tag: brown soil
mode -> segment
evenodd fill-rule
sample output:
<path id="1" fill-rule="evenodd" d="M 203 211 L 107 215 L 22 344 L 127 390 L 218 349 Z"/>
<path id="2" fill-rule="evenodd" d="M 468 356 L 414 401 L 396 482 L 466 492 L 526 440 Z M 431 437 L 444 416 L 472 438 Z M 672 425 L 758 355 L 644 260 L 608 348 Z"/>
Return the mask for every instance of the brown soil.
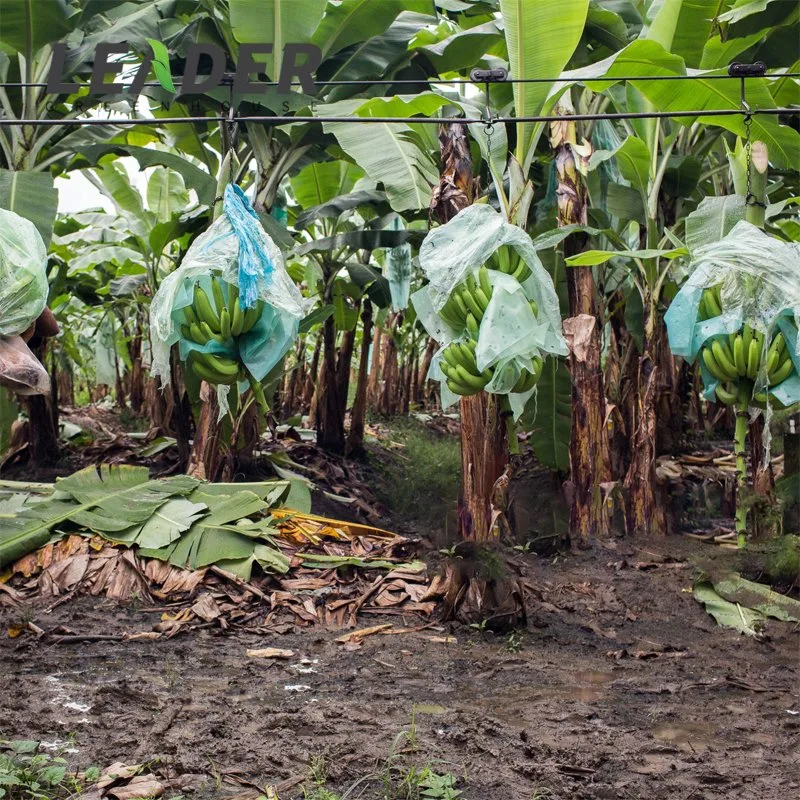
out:
<path id="1" fill-rule="evenodd" d="M 74 734 L 75 764 L 138 763 L 157 758 L 161 774 L 205 773 L 209 782 L 192 797 L 258 796 L 255 786 L 284 784 L 279 798 L 303 798 L 303 783 L 316 756 L 326 756 L 329 787 L 342 792 L 362 778 L 383 772 L 397 735 L 413 726 L 415 738 L 402 741 L 395 766 L 430 763 L 440 771 L 459 775 L 466 800 L 506 800 L 608 798 L 691 800 L 763 800 L 798 796 L 800 723 L 798 633 L 790 625 L 770 622 L 766 641 L 755 641 L 718 627 L 689 593 L 697 558 L 720 560 L 737 557 L 717 548 L 673 537 L 638 549 L 629 545 L 555 559 L 524 555 L 525 576 L 532 589 L 528 598 L 528 630 L 510 640 L 465 627 L 366 637 L 360 649 L 348 649 L 335 641 L 342 631 L 319 629 L 272 638 L 204 631 L 157 641 L 44 644 L 28 634 L 0 643 L 1 737 L 65 740 Z M 159 616 L 86 598 L 61 605 L 47 615 L 40 606 L 25 612 L 42 629 L 65 625 L 80 634 L 143 630 Z M 270 646 L 294 649 L 296 656 L 284 662 L 247 658 L 246 649 Z M 360 783 L 347 797 L 385 798 L 381 778 Z M 19 621 L 20 612 L 1 608 L 3 626 Z M 388 620 L 363 617 L 364 627 Z"/>

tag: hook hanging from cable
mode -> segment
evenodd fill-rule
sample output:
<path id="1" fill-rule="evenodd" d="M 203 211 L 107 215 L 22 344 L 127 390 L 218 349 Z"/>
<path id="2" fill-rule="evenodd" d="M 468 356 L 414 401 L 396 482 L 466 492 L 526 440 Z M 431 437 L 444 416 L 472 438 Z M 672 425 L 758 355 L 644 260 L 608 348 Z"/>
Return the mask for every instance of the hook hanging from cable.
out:
<path id="1" fill-rule="evenodd" d="M 486 136 L 487 161 L 489 162 L 490 172 L 491 174 L 491 141 L 494 130 L 494 123 L 500 121 L 500 117 L 492 115 L 490 92 L 490 83 L 497 82 L 504 82 L 508 80 L 508 70 L 502 68 L 486 69 L 476 68 L 471 71 L 470 76 L 471 81 L 476 83 L 480 82 L 484 82 L 485 100 L 485 111 L 483 116 L 484 132 Z"/>
<path id="2" fill-rule="evenodd" d="M 727 70 L 730 77 L 740 77 L 740 108 L 743 118 L 745 133 L 744 141 L 746 154 L 746 188 L 745 205 L 750 206 L 757 206 L 766 208 L 766 204 L 758 200 L 752 191 L 752 138 L 751 131 L 753 112 L 746 98 L 746 78 L 761 77 L 766 73 L 766 65 L 760 61 L 753 64 L 732 63 Z"/>

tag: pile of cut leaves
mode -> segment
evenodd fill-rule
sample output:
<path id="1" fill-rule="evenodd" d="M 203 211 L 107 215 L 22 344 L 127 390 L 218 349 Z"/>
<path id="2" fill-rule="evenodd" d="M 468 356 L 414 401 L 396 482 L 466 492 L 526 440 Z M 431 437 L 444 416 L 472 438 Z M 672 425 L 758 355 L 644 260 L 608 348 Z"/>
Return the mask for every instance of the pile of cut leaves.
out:
<path id="1" fill-rule="evenodd" d="M 157 633 L 173 633 L 198 621 L 225 627 L 245 621 L 274 630 L 320 622 L 336 627 L 353 626 L 358 612 L 430 614 L 433 610 L 424 563 L 407 561 L 412 545 L 408 539 L 377 528 L 310 515 L 310 495 L 303 481 L 277 480 L 246 484 L 211 484 L 185 476 L 151 479 L 146 468 L 106 465 L 84 469 L 53 484 L 0 484 L 0 602 L 16 603 L 33 596 L 58 597 L 57 603 L 80 592 L 128 602 L 131 598 L 169 605 Z"/>

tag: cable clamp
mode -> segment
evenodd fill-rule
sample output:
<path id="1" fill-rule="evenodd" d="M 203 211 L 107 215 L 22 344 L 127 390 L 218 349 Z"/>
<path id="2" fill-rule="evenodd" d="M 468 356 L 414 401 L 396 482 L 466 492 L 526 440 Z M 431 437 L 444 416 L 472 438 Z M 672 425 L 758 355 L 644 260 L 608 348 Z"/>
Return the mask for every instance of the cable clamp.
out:
<path id="1" fill-rule="evenodd" d="M 505 82 L 508 78 L 508 70 L 502 67 L 490 69 L 474 68 L 470 74 L 470 80 L 476 83 L 484 83 Z"/>

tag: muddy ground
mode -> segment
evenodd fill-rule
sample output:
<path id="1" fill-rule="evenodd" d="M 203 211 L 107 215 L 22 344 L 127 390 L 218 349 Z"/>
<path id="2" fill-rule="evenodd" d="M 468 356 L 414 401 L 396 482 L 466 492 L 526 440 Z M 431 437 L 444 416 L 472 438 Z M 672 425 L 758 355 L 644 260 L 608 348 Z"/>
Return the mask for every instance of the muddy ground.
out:
<path id="1" fill-rule="evenodd" d="M 529 586 L 527 631 L 511 637 L 459 626 L 364 638 L 361 649 L 348 649 L 335 641 L 343 632 L 318 628 L 270 638 L 201 630 L 158 641 L 45 644 L 27 635 L 0 643 L 0 737 L 71 741 L 69 758 L 78 765 L 153 762 L 164 775 L 203 774 L 206 783 L 186 798 L 257 797 L 257 787 L 280 786 L 279 798 L 302 798 L 310 771 L 324 762 L 329 788 L 365 799 L 385 797 L 384 778 L 424 764 L 458 775 L 466 800 L 637 798 L 681 800 L 765 800 L 800 796 L 800 656 L 798 630 L 773 621 L 763 642 L 717 627 L 689 592 L 699 562 L 736 558 L 734 553 L 686 539 L 670 539 L 637 547 L 626 543 L 583 554 L 547 558 L 519 554 Z M 65 625 L 79 634 L 147 630 L 159 615 L 81 597 L 46 614 L 39 606 L 21 612 L 44 629 Z M 294 649 L 296 656 L 283 662 L 247 658 L 246 649 L 269 646 Z M 21 614 L 3 607 L 0 618 L 5 628 Z M 387 620 L 361 616 L 363 627 Z"/>

